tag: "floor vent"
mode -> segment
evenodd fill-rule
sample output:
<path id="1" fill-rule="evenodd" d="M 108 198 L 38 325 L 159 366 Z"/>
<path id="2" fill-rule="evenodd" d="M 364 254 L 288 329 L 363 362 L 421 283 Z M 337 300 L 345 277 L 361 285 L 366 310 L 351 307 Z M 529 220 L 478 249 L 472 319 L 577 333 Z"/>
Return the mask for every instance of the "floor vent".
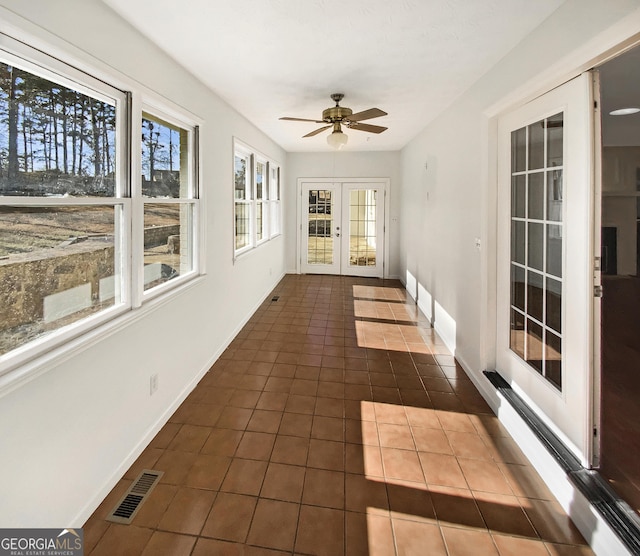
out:
<path id="1" fill-rule="evenodd" d="M 160 471 L 154 471 L 145 469 L 133 483 L 114 509 L 107 517 L 107 521 L 115 522 L 121 524 L 130 524 L 143 503 L 153 490 L 164 473 Z"/>
<path id="2" fill-rule="evenodd" d="M 273 302 L 277 302 L 279 300 L 280 296 L 276 296 L 278 295 L 274 296 L 273 296 L 271 300 Z"/>

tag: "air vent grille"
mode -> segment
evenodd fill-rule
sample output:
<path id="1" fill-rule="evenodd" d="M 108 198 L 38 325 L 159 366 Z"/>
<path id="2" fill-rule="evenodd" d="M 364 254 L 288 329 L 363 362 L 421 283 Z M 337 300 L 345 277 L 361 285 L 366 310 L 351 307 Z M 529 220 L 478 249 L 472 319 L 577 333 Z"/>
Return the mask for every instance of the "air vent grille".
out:
<path id="1" fill-rule="evenodd" d="M 139 476 L 132 484 L 112 512 L 105 518 L 110 521 L 122 524 L 130 524 L 143 503 L 157 484 L 164 473 L 160 471 L 143 470 Z"/>

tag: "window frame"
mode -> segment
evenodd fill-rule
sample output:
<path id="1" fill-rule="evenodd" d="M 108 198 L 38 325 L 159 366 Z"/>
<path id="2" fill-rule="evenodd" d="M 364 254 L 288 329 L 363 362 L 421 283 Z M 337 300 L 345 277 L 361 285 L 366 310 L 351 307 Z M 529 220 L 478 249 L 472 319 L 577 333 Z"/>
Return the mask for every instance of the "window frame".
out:
<path id="1" fill-rule="evenodd" d="M 113 197 L 42 197 L 0 196 L 0 205 L 10 207 L 111 206 L 118 209 L 114 218 L 115 252 L 114 259 L 121 298 L 113 305 L 19 344 L 0 356 L 0 395 L 52 368 L 61 360 L 89 346 L 171 299 L 180 292 L 197 283 L 205 272 L 204 245 L 205 236 L 204 197 L 201 185 L 202 170 L 200 157 L 199 132 L 202 128 L 202 120 L 152 91 L 92 58 L 65 48 L 43 48 L 38 40 L 25 34 L 20 40 L 0 32 L 0 60 L 32 74 L 116 107 L 115 160 L 115 185 Z M 141 193 L 141 151 L 139 142 L 143 109 L 157 117 L 189 130 L 189 185 L 191 195 L 187 202 L 192 205 L 192 270 L 144 292 L 143 273 L 144 202 Z"/>
<path id="2" fill-rule="evenodd" d="M 146 197 L 142 193 L 142 162 L 141 141 L 132 150 L 132 156 L 139 157 L 139 162 L 136 166 L 140 170 L 132 181 L 133 189 L 132 195 L 137 202 L 132 222 L 135 228 L 143 232 L 137 236 L 132 249 L 132 257 L 136 271 L 134 293 L 135 306 L 139 306 L 148 300 L 163 294 L 200 275 L 203 261 L 200 244 L 203 236 L 201 223 L 202 217 L 202 206 L 199 178 L 199 124 L 189 118 L 186 114 L 171 112 L 147 99 L 142 99 L 141 110 L 135 113 L 141 132 L 133 137 L 141 137 L 142 120 L 145 115 L 159 119 L 187 131 L 188 136 L 187 143 L 188 154 L 187 159 L 187 176 L 188 184 L 187 197 L 171 198 Z M 192 207 L 191 232 L 191 270 L 146 290 L 144 280 L 144 208 L 149 204 L 174 204 L 181 205 L 188 204 Z"/>
<path id="3" fill-rule="evenodd" d="M 270 240 L 282 234 L 281 209 L 281 191 L 280 166 L 272 162 L 268 162 L 269 188 L 268 208 L 270 223 L 269 231 L 270 233 Z M 275 180 L 274 177 L 273 171 L 275 174 Z"/>
<path id="4" fill-rule="evenodd" d="M 233 137 L 233 155 L 232 174 L 233 196 L 233 261 L 282 234 L 280 193 L 281 189 L 280 174 L 280 165 L 260 152 L 235 137 Z M 249 207 L 249 242 L 240 248 L 236 247 L 237 237 L 236 208 L 240 203 Z M 243 200 L 236 199 L 235 192 L 235 160 L 239 155 L 247 161 L 247 183 L 245 189 L 250 197 Z M 262 197 L 258 200 L 257 177 L 258 164 L 264 165 L 264 172 L 262 186 Z M 262 237 L 258 239 L 258 205 L 262 205 Z M 273 189 L 271 174 L 272 169 L 277 170 L 276 191 L 277 199 L 272 199 Z M 277 212 L 277 218 L 273 218 L 274 205 Z"/>
<path id="5" fill-rule="evenodd" d="M 241 144 L 234 144 L 233 155 L 233 166 L 232 170 L 233 176 L 233 227 L 234 231 L 233 238 L 233 242 L 235 257 L 254 248 L 255 223 L 254 222 L 255 216 L 253 178 L 254 169 L 253 154 L 248 148 Z M 249 224 L 248 239 L 247 243 L 239 248 L 237 246 L 238 229 L 237 228 L 237 205 L 247 206 L 249 213 Z M 244 189 L 245 195 L 243 199 L 236 199 L 235 174 L 235 164 L 236 158 L 241 158 L 245 160 L 245 185 Z"/>

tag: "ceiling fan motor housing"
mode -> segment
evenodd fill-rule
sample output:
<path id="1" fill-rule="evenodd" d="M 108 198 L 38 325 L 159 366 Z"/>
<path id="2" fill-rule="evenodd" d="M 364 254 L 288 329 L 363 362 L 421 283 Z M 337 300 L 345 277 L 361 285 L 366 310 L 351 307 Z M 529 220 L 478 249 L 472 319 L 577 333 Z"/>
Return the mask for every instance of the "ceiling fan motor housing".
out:
<path id="1" fill-rule="evenodd" d="M 329 123 L 339 122 L 348 118 L 354 112 L 349 108 L 337 106 L 323 110 L 323 120 Z"/>

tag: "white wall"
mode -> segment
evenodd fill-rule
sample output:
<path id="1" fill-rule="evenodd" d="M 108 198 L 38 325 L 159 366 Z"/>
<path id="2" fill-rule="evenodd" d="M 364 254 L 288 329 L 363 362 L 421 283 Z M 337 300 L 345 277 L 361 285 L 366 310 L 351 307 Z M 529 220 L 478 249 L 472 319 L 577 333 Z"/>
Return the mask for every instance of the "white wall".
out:
<path id="1" fill-rule="evenodd" d="M 491 305 L 495 298 L 495 165 L 494 138 L 496 106 L 529 99 L 573 76 L 586 67 L 581 66 L 625 38 L 629 26 L 624 18 L 638 10 L 639 2 L 631 0 L 568 0 L 556 12 L 459 98 L 401 151 L 400 274 L 415 277 L 419 286 L 431 295 L 433 305 L 448 315 L 435 327 L 442 327 L 444 336 L 456 336 L 448 341 L 463 365 L 481 381 L 480 371 L 492 365 L 495 323 L 493 319 Z M 617 35 L 608 29 L 615 24 L 622 29 Z M 476 238 L 481 238 L 481 249 L 476 249 Z"/>
<path id="2" fill-rule="evenodd" d="M 285 182 L 285 196 L 287 200 L 287 210 L 285 219 L 286 253 L 286 264 L 287 272 L 296 273 L 296 229 L 298 222 L 296 210 L 297 179 L 302 178 L 368 178 L 390 178 L 389 223 L 388 235 L 389 241 L 389 277 L 399 277 L 399 255 L 400 251 L 399 238 L 400 202 L 399 196 L 400 186 L 400 153 L 396 151 L 392 152 L 359 152 L 337 151 L 332 153 L 288 153 L 286 162 L 287 174 Z"/>
<path id="3" fill-rule="evenodd" d="M 69 357 L 58 359 L 46 369 L 35 378 L 0 396 L 0 459 L 2 463 L 0 521 L 3 527 L 80 527 L 175 408 L 176 402 L 186 395 L 243 323 L 284 273 L 285 236 L 273 240 L 233 263 L 232 139 L 233 135 L 284 165 L 286 153 L 98 0 L 1 0 L 0 31 L 38 44 L 41 48 L 83 68 L 95 68 L 95 74 L 130 90 L 143 85 L 200 117 L 204 122 L 201 131 L 202 186 L 206 198 L 206 277 L 150 310 L 136 311 L 138 319 L 130 319 L 112 333 L 82 347 Z M 152 398 L 149 394 L 149 377 L 152 372 L 159 374 L 159 388 Z"/>

